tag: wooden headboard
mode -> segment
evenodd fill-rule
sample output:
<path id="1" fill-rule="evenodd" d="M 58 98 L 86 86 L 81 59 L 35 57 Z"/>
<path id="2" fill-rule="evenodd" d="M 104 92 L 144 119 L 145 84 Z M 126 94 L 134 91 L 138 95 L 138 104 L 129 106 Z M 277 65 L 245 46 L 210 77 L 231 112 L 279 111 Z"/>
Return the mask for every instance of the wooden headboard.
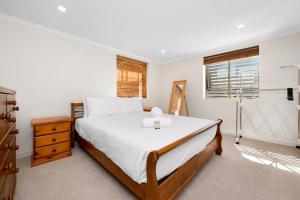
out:
<path id="1" fill-rule="evenodd" d="M 84 115 L 84 104 L 81 102 L 76 102 L 74 103 L 75 102 L 71 103 L 71 117 L 74 124 L 75 122 L 75 120 L 79 118 L 82 118 Z M 153 107 L 143 107 L 143 110 L 146 112 L 150 112 L 152 108 Z"/>
<path id="2" fill-rule="evenodd" d="M 83 117 L 84 113 L 84 104 L 82 103 L 71 103 L 71 120 L 72 118 L 71 129 L 72 133 L 70 134 L 72 135 L 71 142 L 72 140 L 71 144 L 73 148 L 74 147 L 75 141 L 75 123 L 76 119 L 81 118 Z"/>

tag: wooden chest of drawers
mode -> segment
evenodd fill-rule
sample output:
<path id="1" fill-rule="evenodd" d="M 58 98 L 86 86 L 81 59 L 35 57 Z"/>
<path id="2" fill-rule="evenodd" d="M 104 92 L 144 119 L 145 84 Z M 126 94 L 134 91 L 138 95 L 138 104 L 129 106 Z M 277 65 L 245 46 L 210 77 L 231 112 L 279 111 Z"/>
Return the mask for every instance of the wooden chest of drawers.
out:
<path id="1" fill-rule="evenodd" d="M 15 91 L 14 91 L 0 87 L 0 199 L 10 200 L 13 199 L 14 192 L 16 184 L 16 173 L 20 170 L 16 166 L 16 151 L 20 147 L 16 143 L 16 135 L 19 131 L 16 128 L 16 122 L 15 111 L 19 111 L 19 107 L 16 104 L 15 95 Z"/>
<path id="2" fill-rule="evenodd" d="M 32 163 L 32 167 L 47 162 L 59 159 L 71 155 L 71 118 L 67 116 L 61 116 L 59 117 L 54 117 L 34 119 L 32 120 L 33 132 L 33 148 Z"/>

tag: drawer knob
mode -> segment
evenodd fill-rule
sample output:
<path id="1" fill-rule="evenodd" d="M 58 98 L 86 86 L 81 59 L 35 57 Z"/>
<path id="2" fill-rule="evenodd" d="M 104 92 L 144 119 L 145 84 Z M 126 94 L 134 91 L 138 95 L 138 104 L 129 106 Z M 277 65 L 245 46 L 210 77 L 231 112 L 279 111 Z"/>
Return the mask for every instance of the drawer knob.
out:
<path id="1" fill-rule="evenodd" d="M 56 131 L 56 130 L 55 126 L 53 129 L 52 127 L 52 131 Z"/>
<path id="2" fill-rule="evenodd" d="M 12 145 L 10 144 L 5 144 L 4 147 L 4 149 L 11 149 L 12 147 Z"/>
<path id="3" fill-rule="evenodd" d="M 7 105 L 16 105 L 17 104 L 16 100 L 11 100 L 13 101 L 7 101 Z"/>
<path id="4" fill-rule="evenodd" d="M 14 111 L 19 111 L 19 106 L 15 106 L 11 109 Z"/>
<path id="5" fill-rule="evenodd" d="M 52 153 L 56 153 L 56 149 L 52 149 Z"/>
<path id="6" fill-rule="evenodd" d="M 56 138 L 52 138 L 52 142 L 56 142 Z"/>
<path id="7" fill-rule="evenodd" d="M 13 168 L 13 163 L 11 162 L 8 164 L 4 165 L 3 170 L 11 170 L 12 166 Z"/>
<path id="8" fill-rule="evenodd" d="M 11 130 L 11 134 L 18 134 L 20 132 L 18 131 L 20 130 L 16 129 L 12 131 Z"/>
<path id="9" fill-rule="evenodd" d="M 14 145 L 16 146 L 13 146 L 9 149 L 14 150 L 18 150 L 19 149 L 19 145 Z"/>
<path id="10" fill-rule="evenodd" d="M 18 173 L 19 172 L 19 168 L 17 168 L 12 172 L 14 173 Z"/>
<path id="11" fill-rule="evenodd" d="M 15 123 L 16 122 L 16 118 L 14 117 L 10 118 L 7 119 L 8 122 L 12 122 Z"/>
<path id="12" fill-rule="evenodd" d="M 3 120 L 7 118 L 7 114 L 6 113 L 2 113 L 0 116 L 0 120 Z"/>
<path id="13" fill-rule="evenodd" d="M 15 117 L 11 117 L 11 116 L 12 115 L 8 114 L 7 113 L 6 118 L 8 122 L 12 122 L 15 123 L 16 122 L 16 118 Z"/>
<path id="14" fill-rule="evenodd" d="M 46 158 L 51 159 L 52 159 L 52 156 L 49 156 Z"/>

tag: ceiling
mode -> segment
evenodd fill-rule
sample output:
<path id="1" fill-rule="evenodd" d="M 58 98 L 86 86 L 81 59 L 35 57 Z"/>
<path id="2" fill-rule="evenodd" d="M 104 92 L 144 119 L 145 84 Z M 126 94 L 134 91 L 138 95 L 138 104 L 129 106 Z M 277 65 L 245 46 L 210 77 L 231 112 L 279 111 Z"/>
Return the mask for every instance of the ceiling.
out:
<path id="1" fill-rule="evenodd" d="M 163 63 L 198 55 L 202 55 L 211 50 L 225 47 L 231 45 L 257 41 L 263 39 L 300 31 L 300 0 L 294 0 L 175 0 L 75 0 L 21 0 L 0 0 L 0 12 L 9 15 L 65 32 L 81 38 L 87 39 L 105 46 L 135 54 L 158 63 Z M 63 5 L 67 10 L 66 14 L 57 10 L 58 5 Z M 241 24 L 246 25 L 242 30 L 236 27 Z M 162 49 L 167 52 L 162 54 Z"/>

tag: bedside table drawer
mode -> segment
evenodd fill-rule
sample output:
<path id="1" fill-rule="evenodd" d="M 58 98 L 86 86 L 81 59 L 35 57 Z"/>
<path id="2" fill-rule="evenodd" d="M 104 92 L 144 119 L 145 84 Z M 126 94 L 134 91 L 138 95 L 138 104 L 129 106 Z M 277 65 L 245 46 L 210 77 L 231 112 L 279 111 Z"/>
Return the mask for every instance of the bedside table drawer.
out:
<path id="1" fill-rule="evenodd" d="M 36 159 L 39 158 L 51 156 L 55 154 L 65 152 L 70 150 L 70 142 L 63 142 L 65 143 L 61 143 L 44 147 L 37 148 L 34 150 L 35 152 L 34 156 Z"/>
<path id="2" fill-rule="evenodd" d="M 36 147 L 40 147 L 55 144 L 63 142 L 70 141 L 70 132 L 61 132 L 63 133 L 58 133 L 54 134 L 41 136 L 37 137 L 34 138 L 35 146 Z"/>
<path id="3" fill-rule="evenodd" d="M 69 156 L 72 154 L 71 151 L 65 151 L 67 152 L 60 153 L 53 155 L 52 155 L 45 157 L 37 159 L 33 159 L 32 162 L 32 166 L 34 166 L 49 162 L 49 161 L 53 161 L 59 159 Z"/>
<path id="4" fill-rule="evenodd" d="M 54 133 L 70 131 L 71 127 L 71 125 L 68 121 L 67 123 L 57 123 L 41 125 L 35 126 L 34 131 L 35 129 L 35 136 L 45 135 Z"/>

